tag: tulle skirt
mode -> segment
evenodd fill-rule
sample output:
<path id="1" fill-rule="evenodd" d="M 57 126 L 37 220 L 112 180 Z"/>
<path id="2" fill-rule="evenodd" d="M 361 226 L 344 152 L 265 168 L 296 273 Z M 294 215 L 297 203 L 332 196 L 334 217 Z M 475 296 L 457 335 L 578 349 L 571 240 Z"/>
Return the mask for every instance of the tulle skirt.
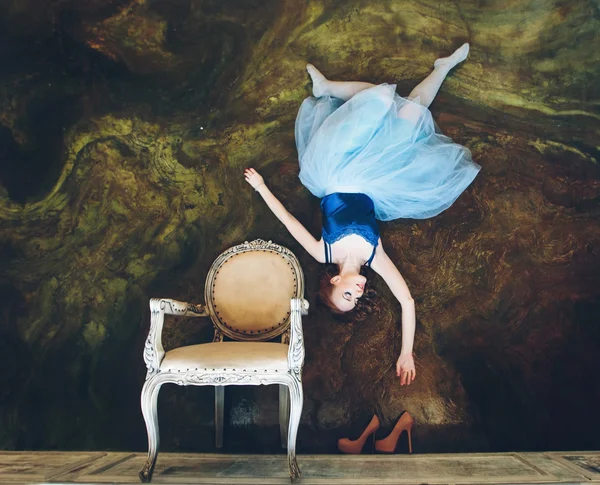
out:
<path id="1" fill-rule="evenodd" d="M 362 91 L 346 102 L 333 97 L 307 98 L 302 104 L 296 120 L 295 134 L 299 157 L 301 182 L 318 198 L 337 192 L 364 193 L 374 201 L 376 218 L 383 221 L 404 218 L 424 219 L 438 214 L 449 207 L 474 179 L 480 169 L 472 160 L 470 151 L 439 132 L 428 108 L 399 96 L 395 92 L 395 85 L 382 84 Z"/>

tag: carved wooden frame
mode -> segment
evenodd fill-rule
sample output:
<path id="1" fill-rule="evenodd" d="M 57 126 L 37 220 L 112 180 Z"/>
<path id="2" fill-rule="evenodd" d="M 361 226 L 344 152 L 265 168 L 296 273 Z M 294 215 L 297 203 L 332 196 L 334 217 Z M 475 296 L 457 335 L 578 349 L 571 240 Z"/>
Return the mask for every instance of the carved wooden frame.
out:
<path id="1" fill-rule="evenodd" d="M 282 439 L 286 438 L 289 470 L 292 482 L 296 481 L 301 475 L 296 459 L 295 447 L 297 434 L 303 403 L 303 392 L 301 382 L 301 377 L 305 354 L 302 324 L 302 315 L 308 314 L 308 303 L 299 292 L 300 298 L 292 298 L 288 330 L 284 329 L 283 343 L 288 343 L 288 372 L 270 371 L 255 369 L 238 370 L 226 369 L 206 370 L 191 370 L 179 372 L 161 371 L 160 366 L 165 354 L 161 339 L 165 315 L 175 315 L 187 317 L 203 317 L 212 316 L 210 309 L 200 304 L 192 304 L 169 299 L 150 299 L 151 323 L 143 354 L 147 369 L 146 379 L 141 394 L 141 405 L 148 435 L 148 456 L 145 464 L 138 474 L 141 482 L 150 482 L 158 454 L 159 436 L 157 405 L 159 391 L 163 384 L 168 384 L 203 386 L 207 385 L 214 386 L 216 391 L 228 385 L 280 385 L 280 399 L 284 399 L 287 406 L 287 392 L 282 392 L 286 387 L 289 392 L 289 421 L 286 434 L 282 431 Z M 295 256 L 287 249 L 269 242 L 258 240 L 229 249 L 224 254 L 233 254 L 233 250 L 244 251 L 259 249 L 267 245 L 269 249 L 291 255 L 291 259 L 297 263 L 299 272 L 298 291 L 304 291 L 303 275 Z M 219 330 L 215 328 L 215 341 L 223 340 Z"/>

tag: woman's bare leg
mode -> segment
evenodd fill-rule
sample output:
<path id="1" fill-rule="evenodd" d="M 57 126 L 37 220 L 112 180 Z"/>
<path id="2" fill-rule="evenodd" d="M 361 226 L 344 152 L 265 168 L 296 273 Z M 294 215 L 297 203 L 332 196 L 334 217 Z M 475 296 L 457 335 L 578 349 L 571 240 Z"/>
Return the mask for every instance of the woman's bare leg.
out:
<path id="1" fill-rule="evenodd" d="M 469 44 L 465 43 L 452 54 L 451 56 L 437 59 L 434 64 L 434 69 L 431 74 L 412 90 L 408 97 L 411 100 L 418 98 L 418 102 L 425 107 L 429 107 L 433 101 L 449 71 L 458 64 L 467 58 L 469 51 Z"/>
<path id="2" fill-rule="evenodd" d="M 312 80 L 313 86 L 313 96 L 318 97 L 329 95 L 346 101 L 362 90 L 375 86 L 376 85 L 366 82 L 352 81 L 348 82 L 327 80 L 313 64 L 308 64 L 306 67 L 309 74 Z"/>
<path id="3" fill-rule="evenodd" d="M 407 98 L 412 100 L 418 98 L 419 103 L 425 107 L 429 107 L 434 99 L 449 71 L 459 63 L 466 59 L 469 52 L 469 44 L 465 43 L 450 56 L 437 59 L 434 64 L 434 70 L 430 75 L 412 90 Z M 342 81 L 333 81 L 326 79 L 320 71 L 310 63 L 306 67 L 312 80 L 313 86 L 313 96 L 318 97 L 329 95 L 346 101 L 361 91 L 375 86 L 374 84 L 365 82 L 353 81 L 346 82 Z"/>

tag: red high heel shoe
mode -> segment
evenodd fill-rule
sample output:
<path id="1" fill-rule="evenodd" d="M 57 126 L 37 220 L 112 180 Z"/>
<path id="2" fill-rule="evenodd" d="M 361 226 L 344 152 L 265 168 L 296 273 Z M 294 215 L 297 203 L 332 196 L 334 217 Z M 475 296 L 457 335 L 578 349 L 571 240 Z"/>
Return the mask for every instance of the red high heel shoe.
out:
<path id="1" fill-rule="evenodd" d="M 347 438 L 342 438 L 338 440 L 338 448 L 341 452 L 349 454 L 359 454 L 362 450 L 365 443 L 371 434 L 373 435 L 373 439 L 375 439 L 375 433 L 380 426 L 380 422 L 375 414 L 372 419 L 359 438 L 355 440 L 351 440 Z"/>
<path id="2" fill-rule="evenodd" d="M 395 451 L 398 440 L 403 431 L 406 431 L 408 436 L 409 453 L 412 454 L 412 449 L 411 432 L 414 422 L 414 420 L 408 411 L 405 411 L 400 417 L 390 434 L 384 439 L 375 441 L 375 450 L 384 453 L 392 453 Z"/>

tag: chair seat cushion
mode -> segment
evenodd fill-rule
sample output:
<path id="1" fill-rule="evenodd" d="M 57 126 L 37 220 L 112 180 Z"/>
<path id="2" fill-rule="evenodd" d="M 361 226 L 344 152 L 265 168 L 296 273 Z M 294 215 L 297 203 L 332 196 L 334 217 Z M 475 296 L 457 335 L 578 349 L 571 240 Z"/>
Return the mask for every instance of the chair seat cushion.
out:
<path id="1" fill-rule="evenodd" d="M 167 352 L 160 366 L 162 372 L 206 371 L 221 370 L 252 371 L 256 370 L 260 372 L 277 370 L 287 372 L 289 368 L 287 359 L 288 355 L 288 346 L 280 343 L 264 342 L 218 342 L 216 343 L 203 344 L 181 347 Z"/>

